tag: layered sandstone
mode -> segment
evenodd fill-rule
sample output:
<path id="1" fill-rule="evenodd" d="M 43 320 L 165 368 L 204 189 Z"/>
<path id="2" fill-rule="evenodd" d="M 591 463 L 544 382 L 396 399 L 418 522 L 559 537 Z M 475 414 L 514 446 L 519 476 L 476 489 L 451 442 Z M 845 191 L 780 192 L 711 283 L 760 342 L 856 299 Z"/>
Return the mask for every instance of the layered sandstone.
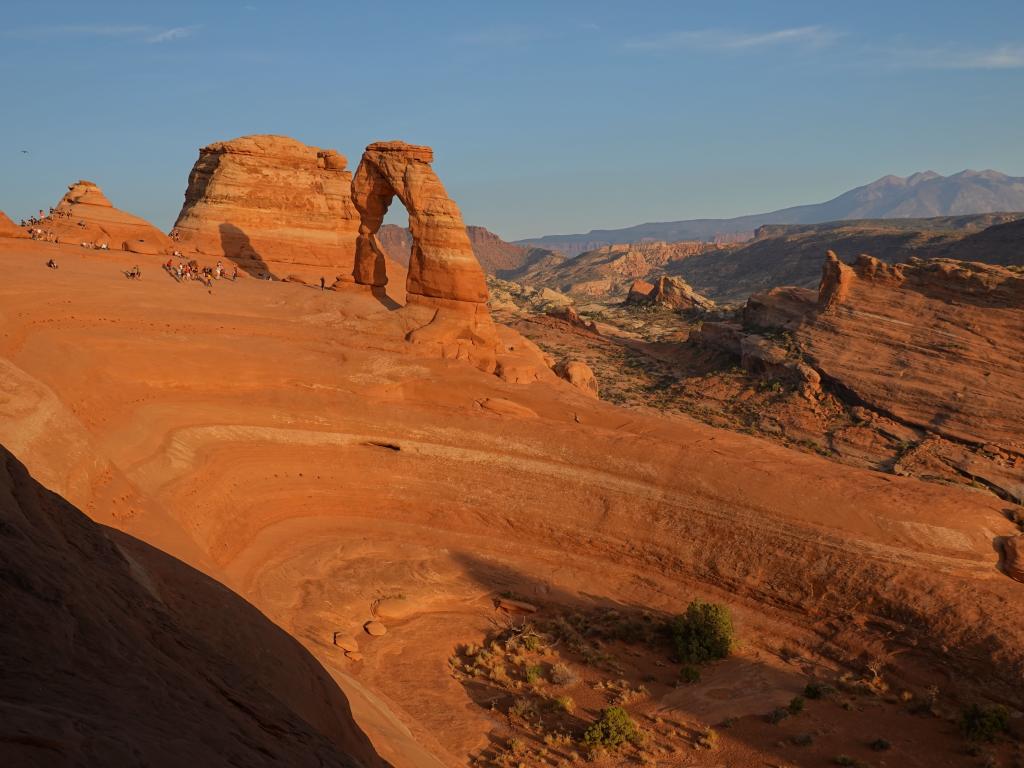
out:
<path id="1" fill-rule="evenodd" d="M 27 232 L 16 224 L 2 211 L 0 211 L 0 237 L 13 238 L 28 238 Z"/>
<path id="2" fill-rule="evenodd" d="M 59 242 L 152 255 L 170 253 L 171 241 L 166 235 L 144 219 L 114 207 L 99 187 L 91 181 L 81 180 L 68 187 L 68 191 L 54 209 L 53 213 L 34 227 L 37 236 Z"/>
<path id="3" fill-rule="evenodd" d="M 443 357 L 469 359 L 484 370 L 494 371 L 497 337 L 486 304 L 488 295 L 483 272 L 473 252 L 460 211 L 431 167 L 433 153 L 430 148 L 394 141 L 373 143 L 366 148 L 352 183 L 352 198 L 360 217 L 354 272 L 356 282 L 378 288 L 387 284 L 386 254 L 376 237 L 390 204 L 396 196 L 408 211 L 411 248 L 406 282 L 408 339 L 437 349 Z"/>
<path id="4" fill-rule="evenodd" d="M 830 251 L 824 264 L 818 292 L 789 286 L 753 295 L 744 307 L 741 323 L 706 323 L 695 338 L 736 355 L 750 372 L 763 376 L 767 384 L 790 382 L 803 394 L 807 405 L 801 419 L 805 432 L 828 436 L 828 449 L 868 460 L 869 465 L 926 478 L 981 484 L 1008 498 L 1024 501 L 1024 398 L 1020 386 L 1024 370 L 1024 276 L 999 266 L 943 259 L 921 260 L 891 265 L 866 255 L 847 266 Z M 822 386 L 847 407 L 855 408 L 854 424 L 825 426 L 833 419 Z M 899 442 L 899 450 L 888 460 L 891 445 Z"/>
<path id="5" fill-rule="evenodd" d="M 61 497 L 40 485 L 6 449 L 0 446 L 0 559 L 3 563 L 0 611 L 17 625 L 0 634 L 0 762 L 7 766 L 105 765 L 270 765 L 364 767 L 384 765 L 354 722 L 347 700 L 324 669 L 295 641 L 239 596 L 174 558 L 117 531 L 99 526 Z"/>
<path id="6" fill-rule="evenodd" d="M 335 278 L 351 282 L 359 220 L 351 198 L 351 173 L 346 170 L 346 158 L 334 150 L 317 148 L 281 135 L 251 135 L 203 147 L 189 177 L 184 204 L 174 227 L 183 249 L 190 248 L 212 258 L 227 258 L 251 274 L 281 276 L 295 274 L 306 279 Z"/>

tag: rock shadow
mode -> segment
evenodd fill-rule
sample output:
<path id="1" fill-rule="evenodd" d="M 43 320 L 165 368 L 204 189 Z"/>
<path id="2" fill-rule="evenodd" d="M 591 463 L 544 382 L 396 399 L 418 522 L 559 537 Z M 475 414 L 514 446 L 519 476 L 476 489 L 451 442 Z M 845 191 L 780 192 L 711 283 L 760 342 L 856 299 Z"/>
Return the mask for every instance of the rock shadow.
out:
<path id="1" fill-rule="evenodd" d="M 221 223 L 219 228 L 221 247 L 225 257 L 238 264 L 241 269 L 249 275 L 261 279 L 278 279 L 272 272 L 264 260 L 252 245 L 250 239 L 244 231 L 232 223 Z"/>
<path id="2" fill-rule="evenodd" d="M 124 533 L 93 522 L 65 499 L 42 486 L 6 449 L 0 446 L 0 605 L 12 628 L 0 634 L 0 762 L 4 765 L 278 765 L 389 768 L 353 720 L 348 700 L 329 674 L 301 644 L 227 587 L 171 556 Z"/>

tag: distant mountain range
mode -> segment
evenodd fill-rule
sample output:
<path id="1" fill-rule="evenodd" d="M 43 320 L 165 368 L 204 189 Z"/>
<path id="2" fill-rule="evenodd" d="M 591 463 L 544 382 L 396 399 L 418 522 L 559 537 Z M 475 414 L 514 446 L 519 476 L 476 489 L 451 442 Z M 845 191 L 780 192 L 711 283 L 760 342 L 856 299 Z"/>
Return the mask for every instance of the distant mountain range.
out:
<path id="1" fill-rule="evenodd" d="M 931 171 L 916 173 L 906 178 L 890 175 L 844 193 L 827 202 L 792 207 L 771 212 L 726 219 L 700 219 L 644 224 L 621 229 L 593 230 L 584 234 L 554 235 L 516 241 L 521 245 L 557 250 L 571 256 L 610 244 L 649 241 L 675 242 L 684 240 L 729 241 L 751 236 L 758 227 L 770 224 L 813 224 L 855 219 L 921 218 L 997 212 L 1024 211 L 1024 177 L 1011 177 L 993 170 L 979 171 L 966 170 L 947 177 Z"/>

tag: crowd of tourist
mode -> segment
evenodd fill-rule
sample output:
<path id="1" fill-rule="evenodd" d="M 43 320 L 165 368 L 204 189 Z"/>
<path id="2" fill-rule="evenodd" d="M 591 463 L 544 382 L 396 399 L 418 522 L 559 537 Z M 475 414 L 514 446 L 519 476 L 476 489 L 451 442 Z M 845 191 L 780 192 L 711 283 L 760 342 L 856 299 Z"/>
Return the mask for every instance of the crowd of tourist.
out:
<path id="1" fill-rule="evenodd" d="M 176 250 L 173 254 L 180 259 L 176 264 L 173 259 L 169 259 L 163 264 L 163 268 L 178 282 L 198 281 L 211 288 L 214 280 L 227 279 L 235 281 L 238 275 L 238 269 L 236 265 L 229 277 L 222 262 L 218 261 L 215 267 L 200 267 L 199 263 L 194 259 L 186 261 L 183 255 Z"/>

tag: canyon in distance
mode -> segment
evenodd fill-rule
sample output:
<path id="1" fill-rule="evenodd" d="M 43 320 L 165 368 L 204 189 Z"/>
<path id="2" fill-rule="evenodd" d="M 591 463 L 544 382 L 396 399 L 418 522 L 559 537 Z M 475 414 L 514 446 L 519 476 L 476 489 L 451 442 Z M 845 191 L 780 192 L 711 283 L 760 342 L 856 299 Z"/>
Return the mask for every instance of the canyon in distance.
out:
<path id="1" fill-rule="evenodd" d="M 1017 766 L 1024 757 L 1024 180 L 990 171 L 887 177 L 824 203 L 734 219 L 678 222 L 509 242 L 483 226 L 468 225 L 435 169 L 431 147 L 392 140 L 369 143 L 357 159 L 280 134 L 255 134 L 208 143 L 181 176 L 184 203 L 167 233 L 106 194 L 102 179 L 74 181 L 28 221 L 0 215 L 0 605 L 0 765 L 7 766 L 601 766 Z M 392 207 L 405 208 L 408 227 L 383 222 Z"/>

